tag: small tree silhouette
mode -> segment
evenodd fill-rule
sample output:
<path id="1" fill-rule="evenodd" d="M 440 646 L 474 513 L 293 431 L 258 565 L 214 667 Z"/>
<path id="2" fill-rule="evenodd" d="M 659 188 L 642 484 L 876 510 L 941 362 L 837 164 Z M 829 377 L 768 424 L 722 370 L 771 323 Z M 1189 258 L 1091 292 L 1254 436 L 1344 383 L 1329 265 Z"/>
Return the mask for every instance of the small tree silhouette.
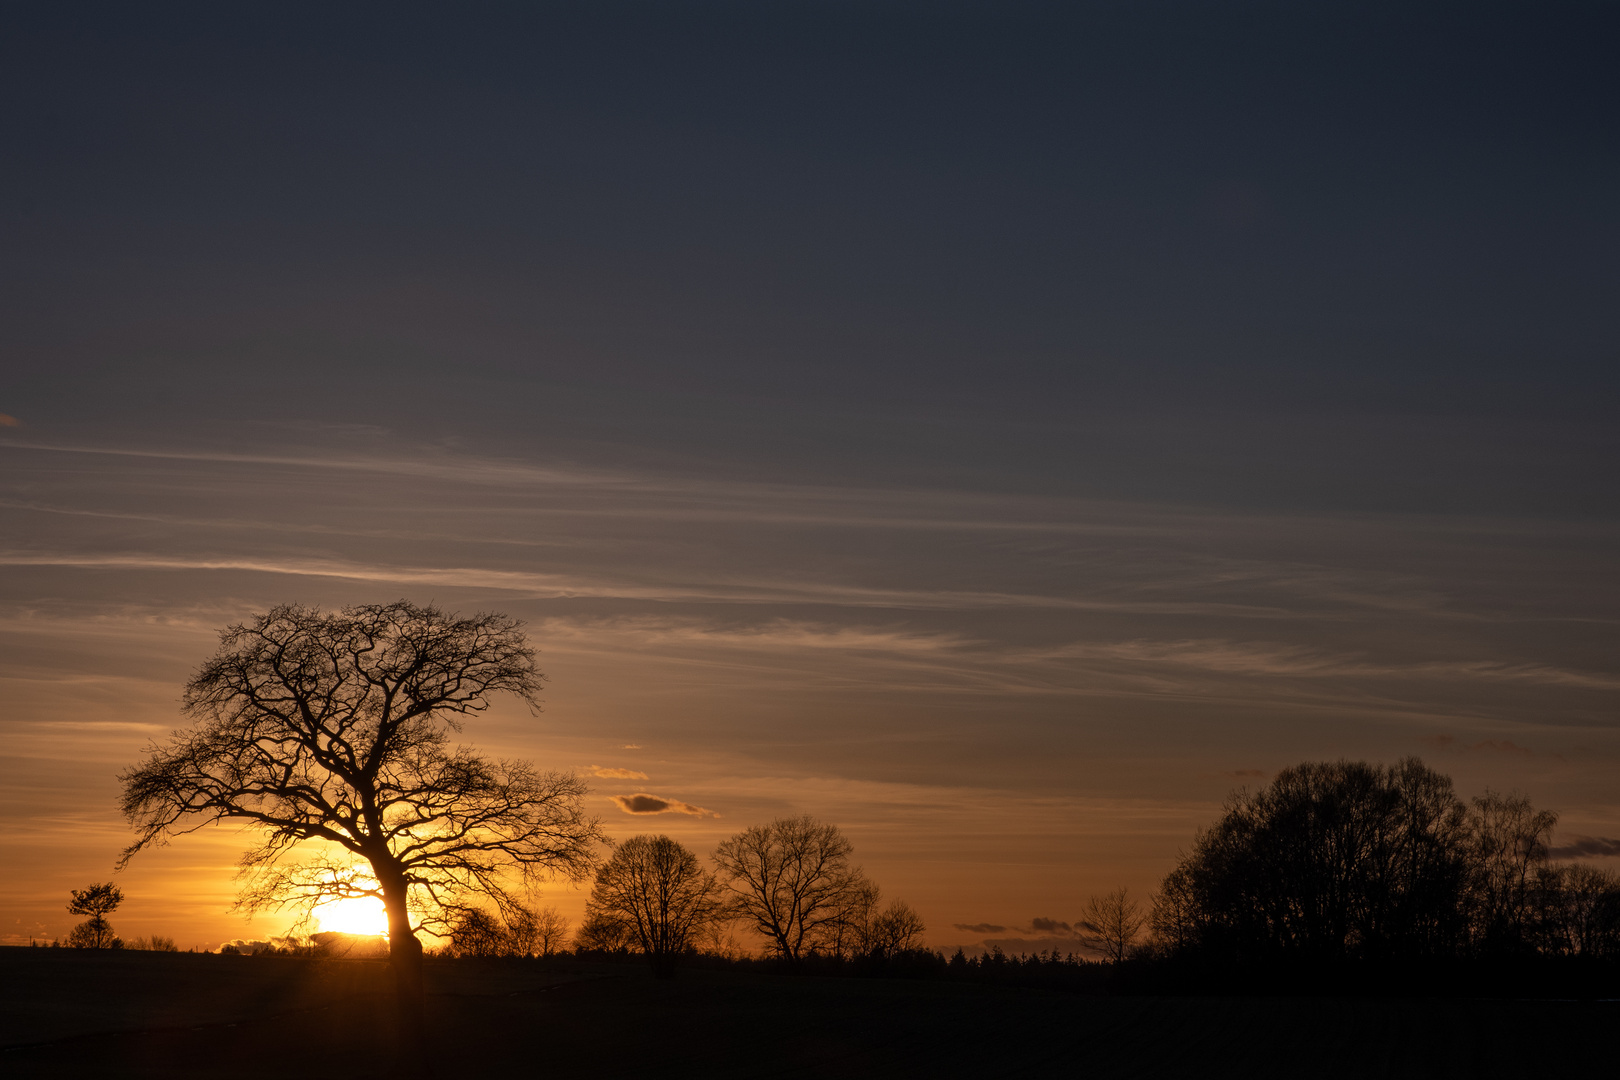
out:
<path id="1" fill-rule="evenodd" d="M 539 908 L 534 914 L 534 950 L 537 955 L 547 957 L 555 954 L 564 947 L 569 932 L 569 921 L 554 907 Z"/>
<path id="2" fill-rule="evenodd" d="M 1084 917 L 1079 924 L 1083 932 L 1081 942 L 1085 948 L 1101 954 L 1111 963 L 1119 963 L 1126 959 L 1147 922 L 1147 917 L 1138 901 L 1129 898 L 1127 889 L 1122 888 L 1104 895 L 1090 897 Z"/>
<path id="3" fill-rule="evenodd" d="M 74 928 L 69 937 L 69 945 L 76 948 L 119 948 L 123 944 L 114 934 L 105 916 L 120 905 L 124 898 L 121 890 L 111 883 L 93 884 L 85 889 L 71 891 L 71 901 L 67 908 L 70 914 L 91 916 L 87 920 Z"/>
<path id="4" fill-rule="evenodd" d="M 863 928 L 862 954 L 870 959 L 882 961 L 923 947 L 923 937 L 926 927 L 920 915 L 908 904 L 900 900 L 894 900 L 883 911 L 874 913 Z"/>

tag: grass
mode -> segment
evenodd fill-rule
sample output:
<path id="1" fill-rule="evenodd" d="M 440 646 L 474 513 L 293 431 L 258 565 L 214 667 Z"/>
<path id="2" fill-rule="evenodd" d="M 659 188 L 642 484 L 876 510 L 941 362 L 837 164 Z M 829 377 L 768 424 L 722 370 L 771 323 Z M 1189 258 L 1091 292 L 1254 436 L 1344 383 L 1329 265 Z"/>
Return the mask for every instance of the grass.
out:
<path id="1" fill-rule="evenodd" d="M 0 1075 L 23 1077 L 257 1077 L 298 1078 L 579 1076 L 830 1077 L 1517 1077 L 1556 1072 L 1609 1059 L 1620 1003 L 1601 1001 L 1315 998 L 1082 997 L 1036 989 L 944 981 L 798 977 L 743 970 L 688 970 L 670 982 L 651 979 L 639 965 L 572 961 L 431 961 L 427 1053 L 399 1055 L 386 966 L 381 962 L 0 948 Z"/>

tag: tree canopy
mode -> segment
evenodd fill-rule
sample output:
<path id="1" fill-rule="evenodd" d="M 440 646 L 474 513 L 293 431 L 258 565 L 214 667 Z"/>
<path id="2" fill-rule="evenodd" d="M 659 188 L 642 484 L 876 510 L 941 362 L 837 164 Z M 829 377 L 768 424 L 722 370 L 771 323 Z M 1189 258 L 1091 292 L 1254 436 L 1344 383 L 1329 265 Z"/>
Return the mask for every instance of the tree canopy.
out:
<path id="1" fill-rule="evenodd" d="M 1607 949 L 1605 875 L 1548 866 L 1548 840 L 1557 815 L 1535 809 L 1526 798 L 1487 793 L 1466 803 L 1454 793 L 1450 779 L 1411 757 L 1387 768 L 1362 762 L 1306 763 L 1284 770 L 1263 790 L 1235 794 L 1219 821 L 1197 835 L 1192 850 L 1167 877 L 1153 906 L 1155 941 L 1171 951 L 1196 951 L 1229 959 L 1285 959 L 1318 961 L 1459 956 L 1466 953 L 1561 952 Z"/>
<path id="2" fill-rule="evenodd" d="M 540 771 L 524 760 L 491 759 L 452 741 L 466 717 L 485 711 L 497 694 L 513 695 L 537 711 L 542 678 L 518 622 L 498 613 L 462 617 L 403 601 L 327 613 L 300 605 L 285 605 L 222 632 L 220 648 L 187 684 L 182 707 L 196 725 L 149 749 L 144 762 L 121 775 L 123 811 L 139 835 L 123 854 L 120 867 L 140 851 L 214 823 L 233 821 L 258 829 L 259 843 L 241 857 L 246 881 L 238 904 L 248 909 L 315 904 L 328 897 L 377 896 L 386 904 L 392 955 L 404 995 L 420 996 L 420 929 L 446 930 L 480 898 L 515 905 L 514 881 L 553 874 L 578 881 L 593 871 L 602 828 L 581 807 L 586 788 L 573 773 Z"/>
<path id="3" fill-rule="evenodd" d="M 1240 956 L 1290 952 L 1320 959 L 1384 954 L 1392 950 L 1429 952 L 1449 950 L 1466 930 L 1456 903 L 1468 875 L 1466 807 L 1454 793 L 1450 779 L 1409 758 L 1390 768 L 1358 762 L 1306 763 L 1280 772 L 1268 788 L 1234 796 L 1221 820 L 1198 835 L 1192 851 L 1164 882 L 1155 927 L 1171 943 L 1226 949 Z"/>

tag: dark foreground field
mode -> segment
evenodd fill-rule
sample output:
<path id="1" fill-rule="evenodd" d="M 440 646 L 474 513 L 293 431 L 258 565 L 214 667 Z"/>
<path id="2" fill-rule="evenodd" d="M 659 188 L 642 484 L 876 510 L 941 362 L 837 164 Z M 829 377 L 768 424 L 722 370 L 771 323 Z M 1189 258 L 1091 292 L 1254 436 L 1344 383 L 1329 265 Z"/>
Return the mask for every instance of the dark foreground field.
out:
<path id="1" fill-rule="evenodd" d="M 1568 1001 L 1083 997 L 1034 990 L 947 982 L 777 976 L 745 971 L 688 971 L 672 982 L 656 982 L 634 966 L 557 962 L 435 962 L 430 969 L 431 1046 L 425 1056 L 398 1055 L 383 964 L 371 962 L 2 948 L 0 954 L 0 1073 L 6 1077 L 330 1077 L 351 1080 L 376 1076 L 798 1077 L 1019 1076 L 1178 1077 L 1525 1077 L 1614 1060 L 1620 1003 Z"/>

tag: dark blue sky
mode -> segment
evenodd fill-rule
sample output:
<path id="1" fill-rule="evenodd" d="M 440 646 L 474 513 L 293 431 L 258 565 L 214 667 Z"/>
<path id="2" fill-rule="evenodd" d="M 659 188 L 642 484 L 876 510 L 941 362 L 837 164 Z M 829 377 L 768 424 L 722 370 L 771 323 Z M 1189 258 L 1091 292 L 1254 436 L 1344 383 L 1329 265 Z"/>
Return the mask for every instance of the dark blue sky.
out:
<path id="1" fill-rule="evenodd" d="M 476 745 L 587 774 L 614 835 L 666 830 L 705 854 L 726 834 L 781 813 L 816 813 L 845 827 L 872 876 L 923 912 L 936 945 L 974 944 L 944 928 L 1074 918 L 1093 891 L 1150 891 L 1231 789 L 1303 760 L 1426 758 L 1470 794 L 1518 789 L 1564 814 L 1558 839 L 1620 837 L 1620 424 L 1620 16 L 1613 4 L 660 4 L 8 5 L 0 15 L 0 418 L 0 571 L 0 928 L 0 940 L 65 931 L 61 893 L 103 876 L 128 835 L 115 810 L 116 774 L 176 721 L 177 692 L 224 626 L 285 601 L 330 606 L 408 598 L 526 618 L 550 680 L 544 716 L 497 712 L 467 731 Z M 125 875 L 121 931 L 227 940 L 237 836 L 160 852 Z M 611 798 L 641 793 L 705 813 L 631 817 Z"/>
<path id="2" fill-rule="evenodd" d="M 1048 488 L 1083 494 L 1262 504 L 1602 514 L 1613 512 L 1620 238 L 1620 22 L 1609 5 L 829 4 L 474 5 L 421 10 L 106 6 L 9 12 L 4 49 L 4 338 L 11 410 L 33 426 L 158 418 L 171 438 L 242 420 L 407 424 L 423 435 L 578 453 L 581 441 L 734 468 Z"/>

